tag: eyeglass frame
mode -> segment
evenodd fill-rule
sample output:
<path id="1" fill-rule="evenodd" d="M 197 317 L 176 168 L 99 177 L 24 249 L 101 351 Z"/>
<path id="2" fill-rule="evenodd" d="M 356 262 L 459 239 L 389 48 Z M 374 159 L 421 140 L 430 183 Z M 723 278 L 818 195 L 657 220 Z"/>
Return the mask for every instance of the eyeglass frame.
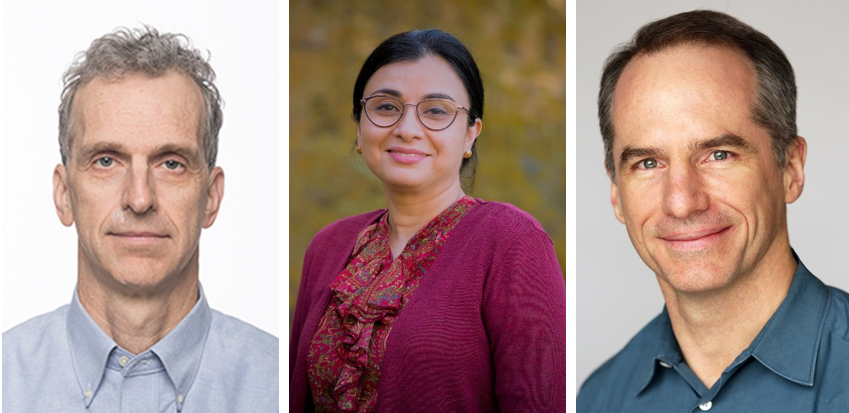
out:
<path id="1" fill-rule="evenodd" d="M 360 102 L 362 109 L 365 112 L 366 116 L 373 125 L 380 128 L 388 128 L 393 126 L 403 119 L 407 106 L 413 106 L 417 108 L 419 104 L 428 101 L 446 101 L 457 107 L 457 111 L 454 114 L 454 116 L 449 124 L 443 128 L 435 129 L 428 126 L 423 122 L 417 109 L 414 112 L 419 123 L 427 129 L 433 131 L 441 131 L 446 129 L 453 125 L 457 116 L 461 110 L 466 112 L 468 116 L 472 117 L 470 110 L 458 104 L 451 99 L 437 98 L 430 98 L 424 99 L 417 103 L 407 103 L 395 96 L 384 94 L 375 94 L 361 99 Z M 386 97 L 395 99 L 402 103 L 403 105 L 400 115 L 396 121 L 389 125 L 385 126 L 379 125 L 372 120 L 366 107 L 366 103 L 368 100 L 377 97 Z"/>

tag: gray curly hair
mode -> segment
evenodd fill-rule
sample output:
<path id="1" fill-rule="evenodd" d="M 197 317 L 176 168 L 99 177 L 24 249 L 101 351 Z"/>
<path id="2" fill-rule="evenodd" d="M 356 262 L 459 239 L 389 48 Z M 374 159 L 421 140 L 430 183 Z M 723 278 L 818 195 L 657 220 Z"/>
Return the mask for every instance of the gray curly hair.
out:
<path id="1" fill-rule="evenodd" d="M 218 89 L 214 84 L 215 74 L 212 68 L 200 52 L 192 47 L 190 41 L 185 35 L 168 33 L 162 34 L 150 26 L 136 29 L 120 28 L 93 41 L 87 51 L 78 54 L 74 62 L 65 73 L 63 77 L 64 86 L 59 107 L 59 140 L 62 163 L 66 165 L 71 156 L 71 148 L 74 132 L 72 109 L 75 94 L 83 86 L 95 78 L 120 79 L 125 75 L 138 73 L 154 77 L 162 76 L 173 69 L 190 78 L 198 85 L 203 97 L 205 108 L 203 126 L 198 132 L 203 143 L 207 166 L 211 170 L 215 165 L 217 153 L 218 135 L 223 122 L 222 103 Z"/>

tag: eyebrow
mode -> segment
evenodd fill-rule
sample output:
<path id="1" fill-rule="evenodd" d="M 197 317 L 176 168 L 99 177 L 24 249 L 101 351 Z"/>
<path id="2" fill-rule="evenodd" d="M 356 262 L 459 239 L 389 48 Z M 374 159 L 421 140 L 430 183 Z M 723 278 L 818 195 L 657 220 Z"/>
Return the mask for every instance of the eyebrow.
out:
<path id="1" fill-rule="evenodd" d="M 99 142 L 88 146 L 83 146 L 78 160 L 85 162 L 95 154 L 103 152 L 111 152 L 120 154 L 128 152 L 123 144 L 115 142 Z M 186 159 L 191 163 L 199 163 L 200 150 L 181 145 L 171 144 L 165 144 L 155 148 L 153 152 L 155 156 L 161 156 L 165 154 L 172 153 L 176 154 Z"/>
<path id="2" fill-rule="evenodd" d="M 154 152 L 159 156 L 169 153 L 174 153 L 184 158 L 191 163 L 196 164 L 200 162 L 200 148 L 194 148 L 173 144 L 166 144 L 156 148 Z"/>
<path id="3" fill-rule="evenodd" d="M 651 147 L 638 147 L 626 146 L 622 151 L 620 155 L 619 168 L 623 168 L 630 163 L 632 159 L 646 157 L 658 157 L 664 153 L 659 148 Z"/>
<path id="4" fill-rule="evenodd" d="M 738 135 L 731 133 L 723 134 L 725 135 L 710 139 L 691 143 L 688 147 L 691 151 L 695 151 L 719 147 L 728 147 L 735 148 L 744 152 L 752 154 L 757 153 L 757 149 L 746 140 Z"/>
<path id="5" fill-rule="evenodd" d="M 444 93 L 430 93 L 423 96 L 423 99 L 446 99 L 456 103 L 455 99 L 449 95 Z M 396 97 L 400 99 L 401 95 L 401 92 L 393 89 L 387 89 L 385 88 L 376 90 L 371 93 L 372 96 L 376 94 L 385 94 L 390 95 Z"/>
<path id="6" fill-rule="evenodd" d="M 688 150 L 692 151 L 696 151 L 719 147 L 726 147 L 735 148 L 741 151 L 752 154 L 757 153 L 757 149 L 744 139 L 738 135 L 731 133 L 727 133 L 718 137 L 693 142 L 688 145 Z M 623 168 L 630 163 L 632 159 L 646 157 L 661 157 L 664 153 L 661 149 L 654 147 L 638 147 L 626 146 L 622 151 L 620 155 L 619 168 Z"/>
<path id="7" fill-rule="evenodd" d="M 125 152 L 125 148 L 122 144 L 114 142 L 99 142 L 91 145 L 83 146 L 79 155 L 75 160 L 80 161 L 87 162 L 90 157 L 97 153 L 104 152 L 108 152 L 121 153 Z"/>

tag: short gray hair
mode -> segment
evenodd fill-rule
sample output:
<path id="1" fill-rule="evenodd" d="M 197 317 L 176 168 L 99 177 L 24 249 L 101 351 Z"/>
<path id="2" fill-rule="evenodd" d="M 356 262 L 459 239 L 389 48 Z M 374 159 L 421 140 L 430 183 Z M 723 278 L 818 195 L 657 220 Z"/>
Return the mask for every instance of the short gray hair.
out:
<path id="1" fill-rule="evenodd" d="M 83 86 L 95 78 L 119 79 L 128 74 L 144 74 L 151 77 L 158 77 L 174 70 L 190 78 L 198 85 L 203 97 L 205 110 L 203 123 L 198 132 L 203 143 L 207 166 L 211 170 L 215 165 L 217 154 L 218 135 L 223 122 L 222 103 L 218 89 L 214 84 L 215 74 L 212 68 L 200 52 L 192 47 L 190 41 L 185 35 L 168 33 L 162 34 L 150 26 L 136 29 L 119 28 L 93 41 L 87 51 L 78 54 L 74 62 L 63 76 L 64 85 L 59 108 L 59 140 L 62 163 L 66 165 L 71 156 L 71 147 L 74 136 L 72 113 L 72 107 L 75 94 Z"/>
<path id="2" fill-rule="evenodd" d="M 733 17 L 720 12 L 705 10 L 697 10 L 678 14 L 647 24 L 640 28 L 631 41 L 615 49 L 605 62 L 598 98 L 598 116 L 605 149 L 605 166 L 615 181 L 615 169 L 613 152 L 614 128 L 611 109 L 615 87 L 622 72 L 631 59 L 641 53 L 652 54 L 683 43 L 690 43 L 726 47 L 742 51 L 754 66 L 758 83 L 756 95 L 750 111 L 753 121 L 764 128 L 771 136 L 776 160 L 781 169 L 785 166 L 787 149 L 797 136 L 796 115 L 796 88 L 793 69 L 782 50 L 767 36 Z"/>

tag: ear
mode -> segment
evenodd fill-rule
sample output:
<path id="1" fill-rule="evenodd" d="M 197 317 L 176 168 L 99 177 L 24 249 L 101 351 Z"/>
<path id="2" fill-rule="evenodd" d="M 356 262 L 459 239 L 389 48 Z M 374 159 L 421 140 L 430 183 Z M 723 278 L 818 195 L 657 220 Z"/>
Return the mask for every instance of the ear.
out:
<path id="1" fill-rule="evenodd" d="M 625 224 L 624 216 L 622 211 L 620 195 L 618 190 L 618 186 L 615 180 L 613 175 L 615 172 L 608 171 L 608 175 L 611 181 L 611 190 L 610 201 L 614 209 L 615 216 L 621 223 Z"/>
<path id="2" fill-rule="evenodd" d="M 474 125 L 468 127 L 466 132 L 464 150 L 467 151 L 471 149 L 475 141 L 480 134 L 482 130 L 482 122 L 480 118 L 476 118 Z"/>
<path id="3" fill-rule="evenodd" d="M 806 141 L 803 137 L 797 136 L 794 140 L 789 149 L 787 155 L 787 162 L 784 171 L 784 177 L 785 203 L 792 203 L 799 198 L 803 190 L 805 178 L 804 172 L 804 168 L 807 152 L 807 146 Z"/>
<path id="4" fill-rule="evenodd" d="M 210 173 L 208 183 L 206 204 L 204 212 L 203 228 L 205 229 L 211 227 L 217 216 L 224 194 L 224 174 L 222 168 L 216 166 Z"/>
<path id="5" fill-rule="evenodd" d="M 53 198 L 57 214 L 62 224 L 67 227 L 71 226 L 73 224 L 74 220 L 73 212 L 70 200 L 67 172 L 65 166 L 60 164 L 55 167 L 53 177 Z"/>

